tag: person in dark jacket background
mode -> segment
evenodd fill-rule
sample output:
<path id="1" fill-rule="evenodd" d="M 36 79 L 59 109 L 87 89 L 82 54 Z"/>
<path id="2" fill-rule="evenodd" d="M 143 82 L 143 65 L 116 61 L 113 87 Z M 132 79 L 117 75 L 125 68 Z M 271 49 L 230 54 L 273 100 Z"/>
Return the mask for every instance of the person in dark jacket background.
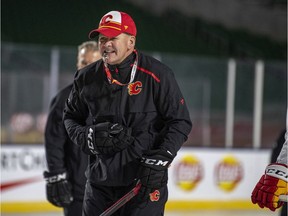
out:
<path id="1" fill-rule="evenodd" d="M 273 147 L 271 155 L 270 163 L 276 163 L 277 161 L 277 159 L 283 147 L 284 142 L 285 144 L 285 139 L 286 129 L 283 129 L 279 135 L 276 141 L 276 143 Z M 287 206 L 287 202 L 284 202 L 279 213 L 279 216 L 287 216 L 288 212 Z"/>
<path id="2" fill-rule="evenodd" d="M 89 169 L 86 173 L 87 177 L 83 207 L 83 216 L 99 215 L 111 205 L 134 187 L 137 181 L 141 181 L 141 187 L 138 195 L 118 210 L 117 215 L 128 216 L 164 216 L 164 210 L 168 197 L 167 183 L 168 179 L 168 169 L 178 151 L 186 140 L 191 130 L 192 125 L 186 104 L 172 71 L 169 67 L 155 59 L 138 51 L 135 47 L 137 30 L 133 19 L 126 13 L 118 11 L 110 11 L 101 18 L 98 28 L 89 33 L 90 38 L 98 37 L 98 44 L 102 59 L 78 71 L 75 75 L 73 87 L 66 104 L 63 118 L 66 129 L 72 141 L 81 147 L 82 151 L 89 155 L 90 160 Z M 91 124 L 87 124 L 87 119 L 92 119 Z"/>
<path id="3" fill-rule="evenodd" d="M 56 206 L 64 208 L 64 216 L 80 216 L 82 213 L 82 206 L 85 188 L 86 178 L 84 173 L 88 164 L 88 156 L 82 152 L 80 148 L 71 141 L 68 136 L 62 120 L 63 112 L 66 101 L 72 88 L 72 82 L 71 84 L 62 89 L 51 101 L 50 108 L 45 130 L 45 149 L 48 171 L 44 171 L 44 176 L 47 182 L 46 187 L 47 198 L 49 202 Z M 89 64 L 98 60 L 101 58 L 97 43 L 92 41 L 87 41 L 78 46 L 77 69 L 81 69 Z"/>
<path id="4" fill-rule="evenodd" d="M 257 204 L 261 208 L 269 208 L 272 212 L 280 208 L 279 215 L 283 216 L 287 216 L 287 197 L 288 167 L 288 160 L 287 153 L 288 151 L 287 134 L 288 136 L 287 129 L 286 129 L 282 131 L 277 139 L 277 143 L 273 148 L 270 160 L 270 164 L 266 167 L 265 172 L 261 177 L 255 186 L 253 190 L 251 195 L 251 199 L 252 203 Z M 288 129 L 288 109 L 287 111 L 287 127 Z"/>

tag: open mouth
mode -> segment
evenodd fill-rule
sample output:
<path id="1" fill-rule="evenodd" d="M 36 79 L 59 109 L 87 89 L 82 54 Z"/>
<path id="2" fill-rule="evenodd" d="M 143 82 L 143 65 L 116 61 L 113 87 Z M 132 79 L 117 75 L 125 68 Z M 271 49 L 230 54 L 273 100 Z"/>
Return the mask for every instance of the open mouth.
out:
<path id="1" fill-rule="evenodd" d="M 112 53 L 115 53 L 115 51 L 111 50 L 105 50 L 103 53 L 104 58 L 105 57 Z"/>

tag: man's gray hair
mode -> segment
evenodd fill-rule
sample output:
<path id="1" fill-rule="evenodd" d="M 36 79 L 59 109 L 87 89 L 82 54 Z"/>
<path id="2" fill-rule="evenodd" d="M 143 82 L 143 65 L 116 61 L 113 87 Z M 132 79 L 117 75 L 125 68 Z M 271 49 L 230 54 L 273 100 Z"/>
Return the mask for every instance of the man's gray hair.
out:
<path id="1" fill-rule="evenodd" d="M 98 45 L 98 43 L 94 41 L 87 41 L 85 42 L 84 42 L 78 46 L 78 50 L 80 53 L 80 49 L 81 51 L 84 47 L 86 50 L 87 51 L 97 51 L 99 50 Z"/>

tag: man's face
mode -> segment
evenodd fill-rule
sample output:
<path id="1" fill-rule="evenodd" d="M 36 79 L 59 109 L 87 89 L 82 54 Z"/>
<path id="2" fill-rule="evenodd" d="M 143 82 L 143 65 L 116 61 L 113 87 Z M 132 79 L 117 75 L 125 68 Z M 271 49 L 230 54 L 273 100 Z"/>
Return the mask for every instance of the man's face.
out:
<path id="1" fill-rule="evenodd" d="M 77 67 L 78 70 L 98 60 L 101 58 L 100 52 L 98 51 L 93 51 L 89 50 L 89 52 L 86 48 L 82 48 L 78 54 L 78 58 Z"/>
<path id="2" fill-rule="evenodd" d="M 103 60 L 107 63 L 111 65 L 119 64 L 129 55 L 133 52 L 135 45 L 135 37 L 127 34 L 122 33 L 122 34 L 112 38 L 107 37 L 101 34 L 100 33 L 98 41 L 99 45 L 99 49 L 103 58 Z"/>

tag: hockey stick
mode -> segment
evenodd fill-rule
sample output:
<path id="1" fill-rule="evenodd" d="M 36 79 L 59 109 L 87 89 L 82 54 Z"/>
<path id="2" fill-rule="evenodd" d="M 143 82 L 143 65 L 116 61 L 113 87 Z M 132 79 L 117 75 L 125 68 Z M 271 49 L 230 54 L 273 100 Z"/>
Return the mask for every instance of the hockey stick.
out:
<path id="1" fill-rule="evenodd" d="M 107 209 L 101 214 L 98 216 L 109 216 L 111 215 L 121 207 L 127 203 L 129 201 L 135 196 L 137 195 L 141 187 L 141 184 L 139 179 L 135 187 L 130 191 L 122 197 L 111 206 Z"/>
<path id="2" fill-rule="evenodd" d="M 139 179 L 135 187 L 133 188 L 126 194 L 117 201 L 102 213 L 98 216 L 110 216 L 115 212 L 129 201 L 135 196 L 138 194 L 141 187 L 141 184 Z M 286 202 L 287 202 L 288 198 L 288 196 L 286 195 L 280 195 L 279 197 L 279 201 Z"/>

